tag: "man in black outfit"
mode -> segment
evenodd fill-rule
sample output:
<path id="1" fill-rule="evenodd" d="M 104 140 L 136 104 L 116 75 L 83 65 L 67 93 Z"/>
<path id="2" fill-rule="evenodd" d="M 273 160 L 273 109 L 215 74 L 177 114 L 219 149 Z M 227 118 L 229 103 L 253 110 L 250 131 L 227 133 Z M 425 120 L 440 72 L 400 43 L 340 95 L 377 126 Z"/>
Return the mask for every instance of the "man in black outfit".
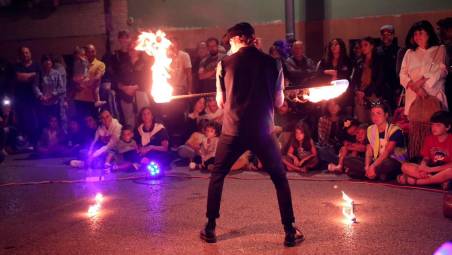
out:
<path id="1" fill-rule="evenodd" d="M 223 126 L 215 157 L 215 162 L 208 189 L 207 214 L 208 222 L 200 235 L 203 240 L 210 243 L 216 242 L 215 226 L 219 213 L 224 179 L 237 159 L 245 150 L 249 149 L 253 151 L 261 161 L 265 170 L 269 173 L 277 191 L 277 197 L 282 221 L 286 235 L 285 236 L 284 245 L 291 247 L 302 241 L 304 237 L 300 230 L 295 227 L 290 188 L 277 142 L 272 133 L 273 127 L 274 107 L 280 107 L 283 103 L 284 98 L 283 91 L 283 77 L 282 70 L 278 70 L 277 63 L 274 59 L 258 50 L 254 45 L 255 36 L 253 27 L 248 23 L 240 23 L 228 29 L 228 35 L 231 46 L 231 55 L 226 57 L 217 65 L 217 92 L 216 99 L 219 106 L 224 109 Z"/>

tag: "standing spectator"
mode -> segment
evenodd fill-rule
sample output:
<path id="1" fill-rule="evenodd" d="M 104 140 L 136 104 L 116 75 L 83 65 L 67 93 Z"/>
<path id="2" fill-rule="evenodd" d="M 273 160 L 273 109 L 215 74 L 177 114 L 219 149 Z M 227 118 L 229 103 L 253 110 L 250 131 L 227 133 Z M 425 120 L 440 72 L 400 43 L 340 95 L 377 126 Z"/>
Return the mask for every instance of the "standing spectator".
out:
<path id="1" fill-rule="evenodd" d="M 18 135 L 15 115 L 12 109 L 11 102 L 10 98 L 5 97 L 2 101 L 0 116 L 0 128 L 3 132 L 3 136 L 0 141 L 0 147 L 8 153 L 13 153 L 18 151 L 17 143 L 17 139 Z"/>
<path id="2" fill-rule="evenodd" d="M 400 82 L 406 88 L 405 99 L 405 113 L 410 121 L 409 142 L 409 153 L 411 158 L 418 156 L 425 137 L 430 132 L 429 121 L 432 114 L 442 108 L 447 110 L 448 106 L 444 86 L 447 73 L 447 69 L 445 65 L 446 55 L 444 46 L 440 46 L 438 37 L 436 35 L 432 25 L 427 21 L 423 20 L 415 23 L 410 30 L 409 38 L 407 47 L 408 49 L 403 59 L 400 74 Z"/>
<path id="3" fill-rule="evenodd" d="M 138 125 L 135 130 L 135 139 L 137 142 L 140 149 L 140 154 L 143 158 L 142 163 L 146 164 L 154 160 L 160 165 L 162 169 L 167 169 L 170 167 L 169 142 L 169 137 L 164 125 L 155 121 L 152 111 L 149 107 L 144 107 L 140 112 L 138 116 Z"/>
<path id="4" fill-rule="evenodd" d="M 58 54 L 59 55 L 56 55 L 52 56 L 53 67 L 52 68 L 56 70 L 61 75 L 61 79 L 63 83 L 63 87 L 64 87 L 66 91 L 65 92 L 64 97 L 62 97 L 59 103 L 59 109 L 60 107 L 59 114 L 60 123 L 62 130 L 66 133 L 67 133 L 68 127 L 68 108 L 69 106 L 67 100 L 67 89 L 68 91 L 67 84 L 68 79 L 67 76 L 67 69 L 63 56 Z"/>
<path id="5" fill-rule="evenodd" d="M 192 56 L 192 61 L 191 59 L 192 65 L 192 79 L 193 87 L 192 92 L 196 92 L 200 91 L 200 82 L 198 72 L 200 66 L 201 60 L 208 56 L 209 53 L 207 47 L 205 40 L 201 42 L 199 42 L 196 49 L 195 56 Z"/>
<path id="6" fill-rule="evenodd" d="M 75 78 L 79 78 L 75 80 L 76 84 L 76 91 L 74 99 L 76 109 L 76 113 L 81 119 L 88 115 L 97 115 L 95 104 L 99 99 L 99 88 L 101 80 L 105 72 L 106 65 L 96 58 L 96 50 L 94 45 L 90 44 L 85 47 L 86 57 L 88 64 L 87 72 L 85 76 L 81 77 L 73 77 Z"/>
<path id="7" fill-rule="evenodd" d="M 350 80 L 350 77 L 352 69 L 350 62 L 348 58 L 345 44 L 343 40 L 339 38 L 336 38 L 331 40 L 328 44 L 326 53 L 324 57 L 319 61 L 317 68 L 317 73 L 320 77 L 324 77 L 326 83 L 330 83 L 332 80 L 345 79 Z M 353 103 L 353 91 L 350 85 L 347 90 L 340 98 L 341 103 L 342 107 L 347 113 L 347 115 L 351 115 Z"/>
<path id="8" fill-rule="evenodd" d="M 402 88 L 399 81 L 398 76 L 396 72 L 396 66 L 397 56 L 399 49 L 397 42 L 394 37 L 395 31 L 393 25 L 385 25 L 380 28 L 380 33 L 382 44 L 377 47 L 377 53 L 382 59 L 383 70 L 382 89 L 382 98 L 387 101 L 387 102 L 393 111 L 397 106 L 396 98 L 400 95 Z"/>
<path id="9" fill-rule="evenodd" d="M 446 48 L 446 53 L 447 61 L 446 65 L 448 68 L 448 75 L 446 79 L 445 88 L 445 92 L 447 97 L 448 103 L 449 104 L 447 105 L 452 104 L 452 17 L 448 17 L 440 20 L 437 23 L 439 30 L 439 34 L 441 41 L 444 45 Z"/>
<path id="10" fill-rule="evenodd" d="M 38 128 L 38 124 L 36 108 L 36 99 L 33 90 L 33 85 L 36 79 L 38 79 L 40 67 L 33 61 L 30 49 L 27 47 L 21 47 L 19 51 L 19 63 L 14 67 L 15 77 L 15 82 L 14 87 L 15 95 L 14 102 L 16 109 L 19 132 L 23 135 L 25 135 L 32 146 L 36 144 L 39 135 Z"/>
<path id="11" fill-rule="evenodd" d="M 170 54 L 172 61 L 170 67 L 170 79 L 169 83 L 173 86 L 175 95 L 191 93 L 192 91 L 192 75 L 191 70 L 192 66 L 190 57 L 188 53 L 180 49 L 179 40 L 176 38 L 171 38 Z"/>
<path id="12" fill-rule="evenodd" d="M 369 126 L 367 130 L 366 153 L 364 161 L 358 159 L 343 162 L 348 175 L 353 178 L 360 178 L 379 179 L 383 181 L 393 179 L 400 173 L 401 163 L 405 160 L 406 154 L 406 150 L 403 133 L 399 127 L 388 122 L 389 116 L 389 106 L 379 102 L 371 106 L 371 117 L 373 125 Z"/>
<path id="13" fill-rule="evenodd" d="M 121 49 L 116 51 L 113 57 L 113 67 L 114 73 L 113 75 L 118 92 L 122 115 L 123 122 L 128 125 L 134 127 L 136 123 L 136 112 L 137 108 L 136 99 L 136 93 L 140 88 L 144 88 L 147 84 L 145 84 L 148 77 L 142 77 L 148 73 L 149 66 L 146 62 L 141 52 L 136 51 L 133 46 L 133 44 L 130 44 L 130 39 L 125 39 L 123 34 L 119 33 L 118 37 L 120 42 Z M 125 48 L 127 45 L 128 49 Z"/>
<path id="14" fill-rule="evenodd" d="M 44 128 L 50 116 L 58 116 L 58 120 L 60 120 L 61 114 L 61 106 L 66 96 L 66 84 L 63 80 L 63 76 L 58 71 L 53 68 L 53 63 L 51 57 L 48 55 L 43 55 L 41 59 L 41 71 L 39 75 L 35 81 L 33 85 L 34 92 L 39 102 L 39 119 L 44 123 L 40 123 L 41 128 Z"/>
<path id="15" fill-rule="evenodd" d="M 350 55 L 350 60 L 352 67 L 355 67 L 357 63 L 362 57 L 361 40 L 355 40 L 351 42 Z"/>
<path id="16" fill-rule="evenodd" d="M 200 83 L 200 88 L 199 93 L 207 92 L 214 92 L 216 88 L 216 69 L 218 62 L 225 56 L 219 52 L 218 48 L 219 44 L 219 40 L 215 38 L 211 37 L 212 38 L 208 38 L 206 42 L 209 53 L 209 55 L 202 59 L 200 63 L 198 72 Z"/>
<path id="17" fill-rule="evenodd" d="M 382 65 L 380 59 L 376 54 L 375 44 L 375 40 L 369 36 L 361 40 L 362 58 L 357 62 L 353 72 L 352 82 L 352 86 L 355 90 L 355 109 L 354 114 L 360 123 L 365 123 L 369 121 L 369 117 L 367 108 L 367 104 L 376 101 L 382 94 L 381 82 L 383 77 Z"/>
<path id="18" fill-rule="evenodd" d="M 292 48 L 292 56 L 288 58 L 285 64 L 286 70 L 286 76 L 289 81 L 289 85 L 293 85 L 295 86 L 300 85 L 304 85 L 308 81 L 309 81 L 313 74 L 315 70 L 315 65 L 313 61 L 309 58 L 305 56 L 305 52 L 304 43 L 301 41 L 294 41 Z"/>

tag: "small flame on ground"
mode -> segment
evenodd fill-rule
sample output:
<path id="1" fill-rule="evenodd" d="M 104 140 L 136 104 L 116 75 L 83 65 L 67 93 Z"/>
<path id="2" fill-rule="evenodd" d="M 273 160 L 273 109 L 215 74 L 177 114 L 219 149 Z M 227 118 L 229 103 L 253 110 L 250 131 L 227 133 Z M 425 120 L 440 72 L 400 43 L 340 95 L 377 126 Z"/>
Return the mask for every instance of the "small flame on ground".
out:
<path id="1" fill-rule="evenodd" d="M 101 208 L 102 203 L 104 199 L 104 197 L 101 193 L 97 193 L 94 199 L 96 203 L 96 204 L 90 206 L 87 213 L 88 217 L 92 217 L 97 216 Z"/>
<path id="2" fill-rule="evenodd" d="M 173 89 L 167 80 L 170 78 L 169 69 L 170 65 L 172 61 L 168 54 L 168 49 L 172 43 L 166 38 L 166 34 L 159 29 L 156 33 L 148 32 L 143 32 L 139 35 L 137 43 L 136 50 L 145 52 L 149 55 L 154 57 L 154 63 L 152 67 L 152 81 L 151 94 L 154 99 L 155 103 L 163 103 L 168 102 L 171 100 Z"/>
<path id="3" fill-rule="evenodd" d="M 356 216 L 354 213 L 354 202 L 346 193 L 342 191 L 342 198 L 344 202 L 342 212 L 345 217 L 347 221 L 347 223 L 355 223 L 356 221 Z"/>
<path id="4" fill-rule="evenodd" d="M 329 100 L 337 97 L 341 95 L 347 90 L 349 83 L 348 81 L 344 79 L 345 80 L 335 80 L 331 82 L 331 85 L 309 88 L 308 90 L 308 94 L 304 95 L 304 99 L 308 100 L 314 103 L 321 102 L 319 101 L 325 100 Z"/>

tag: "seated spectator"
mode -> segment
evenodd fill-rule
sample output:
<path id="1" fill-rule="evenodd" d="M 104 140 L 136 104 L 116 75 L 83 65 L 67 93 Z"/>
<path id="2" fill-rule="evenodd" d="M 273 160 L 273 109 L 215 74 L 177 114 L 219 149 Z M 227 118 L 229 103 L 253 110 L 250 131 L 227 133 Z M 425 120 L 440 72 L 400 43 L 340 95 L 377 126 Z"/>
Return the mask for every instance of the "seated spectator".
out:
<path id="1" fill-rule="evenodd" d="M 91 144 L 88 153 L 88 165 L 92 165 L 90 164 L 94 162 L 94 166 L 105 163 L 104 161 L 109 151 L 115 148 L 120 136 L 122 125 L 115 118 L 114 120 L 108 110 L 103 110 L 100 114 L 101 125 L 96 130 L 94 139 Z"/>
<path id="2" fill-rule="evenodd" d="M 143 164 L 147 164 L 153 161 L 157 162 L 163 170 L 170 168 L 169 141 L 169 137 L 166 129 L 164 125 L 155 121 L 155 119 L 151 110 L 149 107 L 144 107 L 140 112 L 138 116 L 138 125 L 135 131 L 135 139 L 140 149 L 140 155 L 144 159 L 140 162 Z"/>
<path id="3" fill-rule="evenodd" d="M 221 125 L 223 120 L 223 110 L 220 108 L 219 108 L 217 103 L 214 97 L 208 97 L 207 100 L 206 106 L 207 106 L 205 110 L 206 114 L 202 115 L 201 119 L 206 119 L 210 121 L 214 121 L 219 124 Z"/>
<path id="4" fill-rule="evenodd" d="M 328 165 L 328 171 L 334 173 L 339 174 L 343 172 L 344 161 L 350 158 L 358 158 L 364 160 L 366 149 L 366 141 L 367 125 L 365 124 L 359 126 L 356 130 L 355 134 L 354 141 L 344 141 L 344 145 L 341 148 L 339 152 L 339 160 L 337 165 L 332 163 Z M 352 128 L 348 127 L 347 132 Z"/>
<path id="5" fill-rule="evenodd" d="M 140 166 L 140 157 L 138 151 L 138 147 L 136 141 L 132 138 L 134 138 L 134 132 L 132 126 L 124 126 L 122 129 L 120 139 L 117 144 L 115 148 L 110 152 L 106 160 L 106 166 L 111 168 L 113 170 L 138 170 Z M 114 165 L 111 164 L 112 160 L 116 161 Z"/>
<path id="6" fill-rule="evenodd" d="M 342 145 L 343 140 L 342 133 L 342 124 L 341 107 L 335 100 L 331 100 L 327 102 L 327 114 L 319 118 L 318 127 L 318 147 L 319 159 L 324 163 L 338 163 L 338 152 Z"/>
<path id="7" fill-rule="evenodd" d="M 205 112 L 206 105 L 204 96 L 199 98 L 198 97 L 194 103 L 193 103 L 192 107 L 186 116 L 184 126 L 186 130 L 184 137 L 183 135 L 183 140 L 187 140 L 192 134 L 198 130 L 199 124 L 199 123 Z"/>
<path id="8" fill-rule="evenodd" d="M 450 113 L 445 111 L 438 111 L 430 118 L 432 135 L 426 137 L 421 152 L 423 158 L 420 164 L 410 163 L 403 163 L 402 168 L 403 174 L 398 176 L 397 179 L 398 183 L 405 185 L 423 185 L 442 184 L 446 185 L 448 181 L 452 180 L 452 135 L 449 133 L 452 125 L 452 119 Z"/>
<path id="9" fill-rule="evenodd" d="M 296 41 L 293 43 L 292 50 L 293 56 L 288 58 L 285 63 L 285 68 L 286 72 L 285 75 L 289 81 L 289 85 L 293 85 L 296 86 L 301 85 L 305 85 L 312 77 L 315 71 L 315 65 L 313 61 L 304 55 L 304 43 L 301 41 Z"/>
<path id="10" fill-rule="evenodd" d="M 302 173 L 307 173 L 311 169 L 315 167 L 318 163 L 317 150 L 311 137 L 310 132 L 308 127 L 305 123 L 301 122 L 297 124 L 293 133 L 293 139 L 286 156 L 283 158 L 283 162 L 285 165 L 288 171 L 294 171 Z"/>
<path id="11" fill-rule="evenodd" d="M 275 125 L 274 133 L 278 138 L 278 140 L 281 146 L 281 151 L 284 155 L 286 153 L 289 145 L 291 136 L 297 122 L 299 121 L 296 115 L 293 113 L 292 109 L 289 105 L 287 100 L 285 100 L 282 106 L 276 110 L 274 119 Z"/>
<path id="12" fill-rule="evenodd" d="M 58 118 L 55 116 L 51 116 L 48 120 L 48 126 L 43 130 L 40 138 L 38 142 L 37 151 L 39 156 L 63 156 L 65 151 L 65 145 L 66 139 L 65 135 L 63 131 L 60 127 L 58 122 Z"/>
<path id="13" fill-rule="evenodd" d="M 215 155 L 219 139 L 217 136 L 217 132 L 215 123 L 211 122 L 204 127 L 204 136 L 202 139 L 198 152 L 198 156 L 194 158 L 194 162 L 190 162 L 189 168 L 192 170 L 197 168 L 210 171 L 213 170 L 214 163 L 215 159 Z"/>
<path id="14" fill-rule="evenodd" d="M 185 143 L 185 144 L 180 146 L 177 151 L 179 156 L 183 159 L 190 160 L 186 163 L 193 162 L 195 157 L 199 154 L 199 152 L 202 142 L 203 141 L 205 137 L 204 132 L 202 132 L 204 128 L 202 127 L 198 129 L 201 131 L 196 131 L 192 133 L 192 134 L 189 138 Z M 201 127 L 202 123 L 200 123 Z"/>
<path id="15" fill-rule="evenodd" d="M 90 143 L 94 136 L 88 139 L 88 137 L 83 131 L 81 128 L 79 123 L 75 120 L 70 120 L 69 123 L 68 127 L 67 142 L 67 146 L 70 155 L 78 155 L 78 153 L 81 149 L 86 148 L 89 143 Z"/>
<path id="16" fill-rule="evenodd" d="M 33 85 L 34 92 L 39 102 L 39 116 L 40 120 L 48 120 L 50 116 L 57 116 L 60 121 L 62 101 L 66 98 L 66 82 L 62 80 L 64 79 L 60 72 L 53 68 L 53 64 L 52 59 L 49 55 L 43 55 L 41 59 L 41 71 L 39 75 L 35 81 Z M 40 123 L 41 129 L 48 123 Z"/>
<path id="17" fill-rule="evenodd" d="M 90 115 L 89 115 L 84 118 L 84 121 L 83 132 L 85 135 L 85 139 L 89 141 L 90 144 L 94 139 L 96 132 L 98 128 L 98 123 L 94 117 Z"/>
<path id="18" fill-rule="evenodd" d="M 11 102 L 9 98 L 3 98 L 2 105 L 0 115 L 0 127 L 3 131 L 3 136 L 0 142 L 3 150 L 8 153 L 14 153 L 18 151 L 18 134 L 15 116 L 11 106 Z"/>
<path id="19" fill-rule="evenodd" d="M 371 112 L 371 117 L 373 124 L 367 128 L 367 145 L 365 159 L 364 161 L 361 160 L 345 161 L 344 166 L 348 175 L 353 178 L 360 178 L 379 179 L 383 181 L 393 179 L 400 173 L 401 163 L 406 159 L 406 150 L 403 133 L 399 127 L 388 122 L 389 114 L 389 106 L 382 103 L 377 103 L 372 105 Z"/>

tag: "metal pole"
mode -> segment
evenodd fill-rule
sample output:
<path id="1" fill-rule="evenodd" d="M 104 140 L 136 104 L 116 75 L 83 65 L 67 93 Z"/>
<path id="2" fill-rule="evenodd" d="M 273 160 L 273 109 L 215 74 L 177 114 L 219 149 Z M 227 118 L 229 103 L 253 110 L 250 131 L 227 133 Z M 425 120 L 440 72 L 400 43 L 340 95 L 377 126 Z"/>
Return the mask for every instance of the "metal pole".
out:
<path id="1" fill-rule="evenodd" d="M 291 41 L 295 40 L 295 24 L 294 5 L 294 0 L 285 0 L 285 25 L 286 39 L 287 41 Z"/>

